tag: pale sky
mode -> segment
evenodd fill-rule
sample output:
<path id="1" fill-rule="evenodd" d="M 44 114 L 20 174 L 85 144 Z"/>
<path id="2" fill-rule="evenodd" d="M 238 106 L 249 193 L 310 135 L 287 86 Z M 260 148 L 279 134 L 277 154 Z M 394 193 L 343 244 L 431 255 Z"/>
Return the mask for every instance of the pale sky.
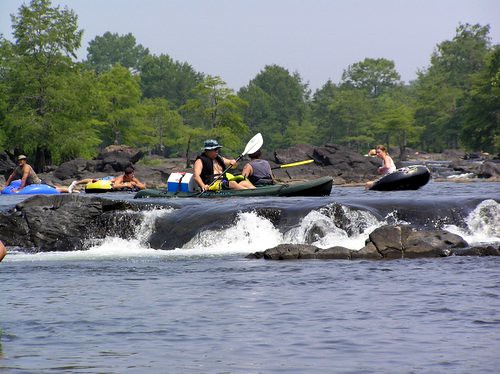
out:
<path id="1" fill-rule="evenodd" d="M 110 0 L 52 0 L 53 5 L 67 6 L 77 14 L 79 27 L 84 33 L 79 59 L 86 58 L 88 42 L 107 31 L 120 34 L 132 33 L 138 43 L 148 48 L 152 54 L 167 54 L 175 60 L 189 63 L 197 71 L 220 77 L 234 90 L 246 85 L 267 65 L 276 64 L 299 74 L 312 90 L 320 88 L 329 79 L 338 84 L 344 70 L 350 65 L 366 58 L 385 58 L 394 61 L 403 81 L 407 82 L 416 78 L 416 70 L 428 67 L 431 55 L 437 44 L 453 38 L 459 23 L 490 25 L 490 36 L 496 45 L 500 40 L 500 0 L 494 0 Z M 11 40 L 11 25 L 10 14 L 16 13 L 20 5 L 30 1 L 14 0 L 0 0 L 0 33 Z"/>

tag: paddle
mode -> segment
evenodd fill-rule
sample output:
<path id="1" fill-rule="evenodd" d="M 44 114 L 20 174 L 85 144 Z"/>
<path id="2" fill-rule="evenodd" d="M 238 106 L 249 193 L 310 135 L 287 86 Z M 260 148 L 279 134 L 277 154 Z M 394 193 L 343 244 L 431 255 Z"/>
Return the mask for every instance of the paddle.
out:
<path id="1" fill-rule="evenodd" d="M 237 162 L 246 155 L 249 154 L 254 153 L 260 149 L 262 147 L 263 143 L 263 139 L 261 133 L 257 133 L 247 144 L 243 152 L 237 157 L 235 161 Z M 232 168 L 232 165 L 230 165 L 208 185 L 211 186 L 221 178 L 222 178 L 227 171 Z M 198 196 L 201 196 L 206 190 L 201 192 Z"/>
<path id="2" fill-rule="evenodd" d="M 312 159 L 308 160 L 307 160 L 295 162 L 287 164 L 283 164 L 275 167 L 270 168 L 273 170 L 283 168 L 293 167 L 298 166 L 309 164 L 315 161 Z"/>

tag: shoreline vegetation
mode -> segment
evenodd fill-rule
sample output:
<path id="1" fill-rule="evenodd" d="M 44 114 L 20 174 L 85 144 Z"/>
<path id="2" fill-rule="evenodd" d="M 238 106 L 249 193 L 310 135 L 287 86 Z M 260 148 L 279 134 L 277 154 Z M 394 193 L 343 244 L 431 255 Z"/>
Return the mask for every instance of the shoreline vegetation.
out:
<path id="1" fill-rule="evenodd" d="M 177 61 L 165 51 L 159 55 L 152 54 L 147 47 L 139 44 L 131 33 L 123 35 L 108 31 L 88 42 L 86 60 L 76 61 L 76 51 L 81 48 L 83 30 L 79 28 L 77 14 L 71 9 L 54 5 L 50 0 L 31 0 L 12 15 L 12 39 L 0 36 L 0 150 L 5 150 L 12 160 L 18 154 L 26 154 L 36 173 L 43 174 L 74 160 L 93 160 L 109 145 L 122 145 L 141 150 L 144 154 L 187 159 L 200 148 L 205 139 L 213 138 L 223 145 L 224 152 L 236 154 L 253 134 L 262 133 L 266 151 L 295 148 L 300 152 L 291 161 L 301 160 L 300 147 L 304 142 L 322 150 L 315 158 L 317 168 L 333 166 L 332 175 L 340 184 L 368 177 L 368 170 L 356 179 L 351 169 L 357 169 L 354 155 L 346 170 L 339 164 L 328 163 L 328 143 L 363 155 L 378 143 L 405 155 L 410 147 L 430 153 L 441 153 L 447 149 L 498 155 L 500 148 L 500 129 L 497 112 L 500 107 L 500 46 L 492 42 L 489 25 L 458 24 L 454 37 L 437 44 L 429 59 L 429 64 L 418 72 L 416 81 L 403 82 L 394 62 L 382 56 L 367 57 L 346 66 L 339 82 L 326 81 L 323 86 L 313 92 L 298 72 L 291 72 L 285 67 L 272 64 L 264 66 L 248 84 L 236 91 L 228 87 L 223 78 L 197 71 L 187 62 Z M 92 170 L 91 165 L 86 171 L 108 173 L 121 171 L 114 167 Z M 152 178 L 150 183 L 159 183 L 166 175 L 160 166 L 163 178 Z M 271 154 L 266 159 L 279 163 L 283 160 Z M 302 169 L 303 176 L 310 178 L 315 174 Z M 289 175 L 298 174 L 298 169 L 290 170 Z"/>

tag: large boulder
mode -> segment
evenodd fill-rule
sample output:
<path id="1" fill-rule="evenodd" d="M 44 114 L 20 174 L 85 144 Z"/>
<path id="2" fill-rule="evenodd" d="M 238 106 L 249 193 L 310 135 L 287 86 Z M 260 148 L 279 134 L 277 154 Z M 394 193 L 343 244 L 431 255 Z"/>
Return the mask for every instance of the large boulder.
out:
<path id="1" fill-rule="evenodd" d="M 90 172 L 96 172 L 96 161 L 90 161 L 80 158 L 78 158 L 73 160 L 63 163 L 54 171 L 54 176 L 60 180 L 77 179 L 81 179 Z"/>
<path id="2" fill-rule="evenodd" d="M 491 161 L 486 161 L 481 164 L 478 171 L 478 177 L 483 178 L 499 178 L 500 176 L 500 160 L 489 160 Z"/>
<path id="3" fill-rule="evenodd" d="M 127 219 L 119 219 L 120 213 L 124 214 L 135 207 L 127 202 L 110 200 L 72 194 L 68 195 L 36 195 L 18 204 L 12 211 L 0 213 L 0 238 L 7 246 L 16 246 L 35 251 L 66 251 L 82 249 L 86 238 L 102 238 L 113 233 L 114 231 L 125 237 L 127 233 L 134 233 L 133 227 L 137 224 L 131 215 L 127 215 Z"/>
<path id="4" fill-rule="evenodd" d="M 468 246 L 468 243 L 462 238 L 445 230 L 432 230 L 418 231 L 407 226 L 397 226 L 387 225 L 375 229 L 369 236 L 365 245 L 373 245 L 384 259 L 431 257 L 444 257 L 450 255 L 453 248 L 463 248 Z"/>
<path id="5" fill-rule="evenodd" d="M 97 171 L 106 172 L 120 172 L 124 171 L 127 167 L 136 163 L 144 156 L 143 152 L 135 148 L 122 145 L 110 145 L 100 152 L 97 159 L 103 161 L 97 165 Z"/>
<path id="6" fill-rule="evenodd" d="M 312 245 L 298 244 L 282 244 L 264 251 L 251 254 L 246 258 L 262 258 L 270 260 L 313 259 L 341 259 L 350 260 L 361 259 L 380 260 L 421 258 L 446 257 L 454 254 L 461 255 L 492 256 L 500 256 L 500 251 L 497 246 L 481 247 L 470 248 L 467 242 L 462 238 L 445 230 L 416 230 L 408 226 L 398 226 L 387 225 L 376 229 L 370 234 L 364 247 L 359 250 L 352 250 L 339 246 L 322 249 Z"/>
<path id="7" fill-rule="evenodd" d="M 309 179 L 324 176 L 333 176 L 335 184 L 340 184 L 353 182 L 358 183 L 363 183 L 378 176 L 376 172 L 381 163 L 378 159 L 371 157 L 366 157 L 343 146 L 330 144 L 322 147 L 315 147 L 307 145 L 299 145 L 286 149 L 281 149 L 274 152 L 274 161 L 278 164 L 283 164 L 310 159 L 314 159 L 314 163 L 302 166 L 276 170 L 275 174 L 278 179 Z"/>

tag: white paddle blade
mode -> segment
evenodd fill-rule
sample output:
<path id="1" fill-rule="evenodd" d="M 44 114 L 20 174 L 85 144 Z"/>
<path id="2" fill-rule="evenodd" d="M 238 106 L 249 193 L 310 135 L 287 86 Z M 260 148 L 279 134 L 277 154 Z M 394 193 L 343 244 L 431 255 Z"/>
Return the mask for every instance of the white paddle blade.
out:
<path id="1" fill-rule="evenodd" d="M 241 156 L 245 156 L 245 155 L 254 153 L 260 149 L 262 147 L 263 143 L 263 138 L 261 134 L 262 133 L 257 133 L 247 144 L 247 145 L 244 151 L 241 155 Z"/>

